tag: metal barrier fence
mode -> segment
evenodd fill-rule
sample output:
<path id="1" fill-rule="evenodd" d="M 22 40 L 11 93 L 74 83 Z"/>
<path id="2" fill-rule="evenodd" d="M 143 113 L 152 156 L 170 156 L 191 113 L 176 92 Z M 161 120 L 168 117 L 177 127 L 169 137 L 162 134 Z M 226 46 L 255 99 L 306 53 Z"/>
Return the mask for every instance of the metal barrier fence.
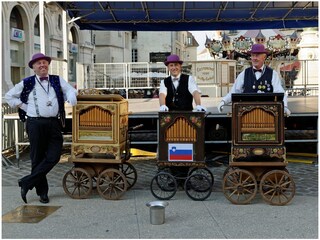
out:
<path id="1" fill-rule="evenodd" d="M 85 81 L 77 84 L 79 86 L 85 86 L 89 88 L 109 89 L 110 90 L 124 90 L 120 93 L 127 98 L 136 98 L 145 97 L 146 91 L 150 91 L 149 98 L 159 89 L 160 81 L 169 75 L 167 68 L 163 63 L 146 63 L 140 62 L 138 63 L 97 63 L 92 65 L 82 66 L 88 70 L 87 78 L 79 78 L 79 81 Z M 214 60 L 212 61 L 196 61 L 183 63 L 183 73 L 190 74 L 195 78 L 200 88 L 205 94 L 210 93 L 210 97 L 222 97 L 229 91 L 237 75 L 243 70 L 250 65 L 250 61 L 242 60 L 238 62 L 234 60 Z M 272 60 L 267 64 L 277 71 L 283 80 L 283 85 L 290 96 L 294 96 L 299 95 L 303 96 L 318 95 L 318 60 L 286 61 Z"/>
<path id="2" fill-rule="evenodd" d="M 17 109 L 16 108 L 12 108 L 6 103 L 2 103 L 2 150 L 5 150 L 15 146 L 15 135 L 14 124 L 14 120 L 8 120 L 4 121 L 3 116 L 6 114 L 10 114 L 17 113 Z M 18 136 L 19 141 L 23 141 L 27 138 L 26 134 L 24 130 L 24 123 L 23 123 L 19 121 L 18 123 L 19 127 Z"/>
<path id="3" fill-rule="evenodd" d="M 158 87 L 160 83 L 160 80 L 169 75 L 166 68 L 163 64 L 153 63 L 98 63 L 88 67 L 89 71 L 88 78 L 83 81 L 87 81 L 83 84 L 76 84 L 82 86 L 87 86 L 88 88 L 111 89 L 126 89 L 126 98 L 129 98 L 129 95 L 134 92 L 132 90 L 150 89 Z"/>

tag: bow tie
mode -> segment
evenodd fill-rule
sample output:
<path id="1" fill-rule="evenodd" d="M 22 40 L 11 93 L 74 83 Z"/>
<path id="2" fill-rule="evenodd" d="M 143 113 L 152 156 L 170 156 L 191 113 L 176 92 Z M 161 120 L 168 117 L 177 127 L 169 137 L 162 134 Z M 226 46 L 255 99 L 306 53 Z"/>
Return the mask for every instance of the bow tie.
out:
<path id="1" fill-rule="evenodd" d="M 44 80 L 48 80 L 48 77 L 41 77 L 39 78 L 42 82 Z"/>
<path id="2" fill-rule="evenodd" d="M 178 78 L 172 78 L 173 81 L 178 81 L 180 79 Z"/>
<path id="3" fill-rule="evenodd" d="M 253 69 L 254 73 L 257 72 L 262 72 L 262 69 Z"/>

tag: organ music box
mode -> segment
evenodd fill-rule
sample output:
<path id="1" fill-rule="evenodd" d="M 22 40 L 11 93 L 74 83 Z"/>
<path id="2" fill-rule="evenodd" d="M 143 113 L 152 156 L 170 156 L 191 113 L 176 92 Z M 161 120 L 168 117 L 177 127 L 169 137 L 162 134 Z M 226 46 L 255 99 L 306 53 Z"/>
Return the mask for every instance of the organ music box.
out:
<path id="1" fill-rule="evenodd" d="M 121 96 L 116 94 L 105 94 L 103 90 L 93 89 L 84 89 L 79 91 L 77 98 L 77 105 L 73 107 L 72 124 L 72 135 L 71 158 L 71 162 L 104 162 L 121 163 L 123 159 L 122 155 L 126 147 L 128 124 L 128 101 Z"/>
<path id="2" fill-rule="evenodd" d="M 231 162 L 242 161 L 252 161 L 256 162 L 269 161 L 285 161 L 286 155 L 286 151 L 284 143 L 284 118 L 283 93 L 250 93 L 246 94 L 243 93 L 239 94 L 232 94 L 232 137 Z"/>
<path id="3" fill-rule="evenodd" d="M 160 166 L 205 166 L 204 153 L 204 146 L 205 112 L 179 111 L 171 111 L 169 112 L 159 112 L 159 142 L 159 151 L 157 164 Z"/>

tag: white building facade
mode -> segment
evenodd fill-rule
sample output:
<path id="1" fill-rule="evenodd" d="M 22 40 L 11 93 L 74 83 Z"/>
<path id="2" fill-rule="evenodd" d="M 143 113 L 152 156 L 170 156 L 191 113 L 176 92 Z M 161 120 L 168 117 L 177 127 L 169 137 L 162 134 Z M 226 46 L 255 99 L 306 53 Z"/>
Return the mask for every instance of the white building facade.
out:
<path id="1" fill-rule="evenodd" d="M 93 42 L 95 46 L 93 61 L 95 63 L 112 63 L 127 62 L 131 62 L 131 32 L 127 31 L 96 31 L 92 31 L 93 37 Z"/>
<path id="2" fill-rule="evenodd" d="M 8 2 L 2 2 L 2 88 L 2 96 L 11 88 L 22 79 L 33 74 L 33 70 L 28 67 L 28 63 L 32 57 L 32 55 L 41 51 L 40 40 L 40 35 L 39 6 L 38 2 L 19 2 L 12 1 Z M 80 31 L 78 26 L 72 23 L 67 25 L 67 31 L 68 41 L 66 45 L 68 49 L 68 55 L 65 60 L 63 56 L 64 47 L 63 36 L 63 9 L 57 4 L 53 2 L 44 5 L 44 24 L 45 54 L 53 58 L 50 71 L 53 74 L 57 74 L 62 75 L 62 71 L 68 73 L 63 77 L 71 83 L 76 83 L 76 63 L 92 64 L 92 54 L 94 47 L 91 41 L 91 35 L 90 31 Z M 67 15 L 67 21 L 70 20 Z"/>
<path id="3" fill-rule="evenodd" d="M 132 62 L 154 62 L 154 60 L 158 55 L 162 57 L 171 54 L 178 54 L 183 61 L 197 61 L 197 48 L 198 44 L 190 32 L 185 31 L 175 32 L 144 31 L 98 31 L 97 31 L 93 31 L 95 47 L 94 54 L 94 63 L 109 63 Z"/>

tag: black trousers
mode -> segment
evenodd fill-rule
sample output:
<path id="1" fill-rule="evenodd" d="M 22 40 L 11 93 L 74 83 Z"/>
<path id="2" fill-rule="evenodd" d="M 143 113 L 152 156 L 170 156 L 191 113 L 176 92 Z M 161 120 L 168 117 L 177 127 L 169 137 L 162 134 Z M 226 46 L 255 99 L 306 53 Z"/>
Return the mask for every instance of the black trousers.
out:
<path id="1" fill-rule="evenodd" d="M 21 179 L 21 184 L 22 186 L 31 190 L 34 186 L 38 195 L 47 194 L 49 189 L 47 178 L 46 176 L 53 167 L 59 162 L 61 154 L 63 143 L 62 129 L 59 120 L 56 118 L 28 118 L 26 124 L 26 130 L 29 138 L 30 144 L 30 156 L 32 164 L 31 170 L 31 174 L 26 176 Z"/>

